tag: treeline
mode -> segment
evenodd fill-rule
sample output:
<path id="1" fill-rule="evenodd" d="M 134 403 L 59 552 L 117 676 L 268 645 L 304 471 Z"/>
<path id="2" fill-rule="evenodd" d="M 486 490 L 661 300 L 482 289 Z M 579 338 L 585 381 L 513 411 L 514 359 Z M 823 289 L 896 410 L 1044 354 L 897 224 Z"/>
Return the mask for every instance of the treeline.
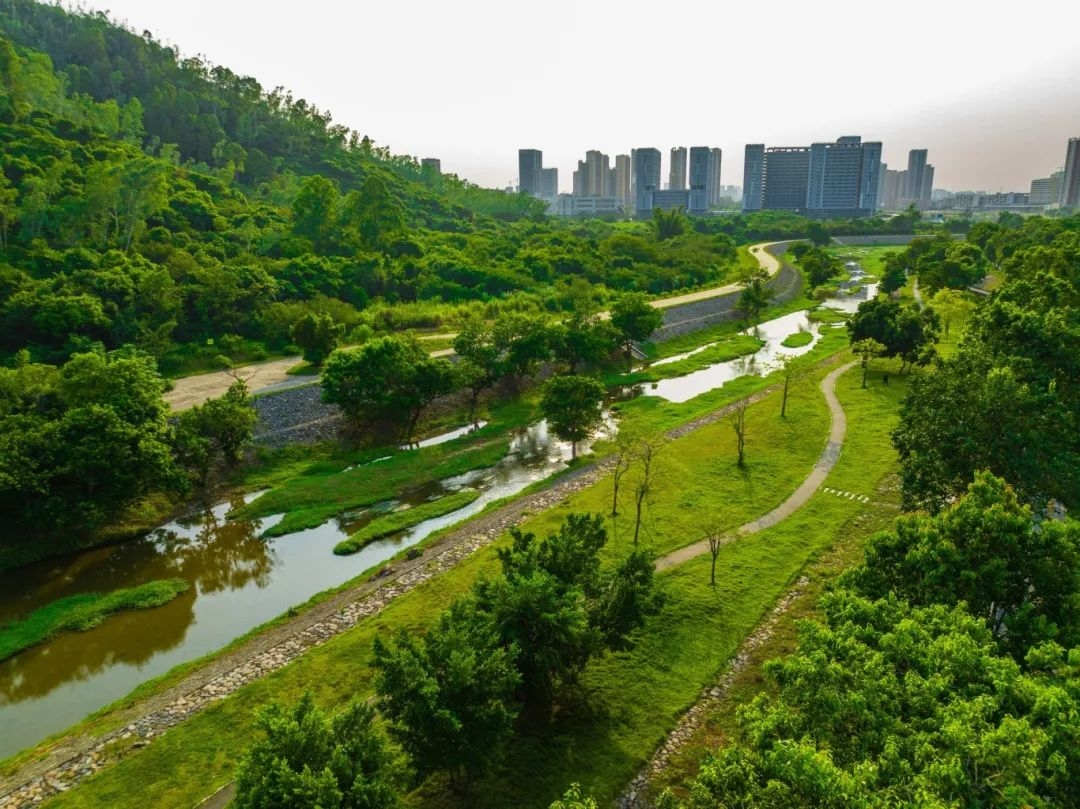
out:
<path id="1" fill-rule="evenodd" d="M 1080 525 L 1065 515 L 1080 505 L 1078 418 L 1080 414 L 1080 217 L 1056 219 L 1003 217 L 998 223 L 979 223 L 963 244 L 944 237 L 915 242 L 888 264 L 917 274 L 943 312 L 962 305 L 953 288 L 965 288 L 989 269 L 1002 283 L 970 316 L 957 352 L 912 379 L 893 439 L 900 454 L 903 504 L 912 513 L 869 541 L 862 565 L 846 573 L 821 603 L 822 619 L 802 623 L 796 652 L 766 665 L 770 691 L 739 711 L 739 738 L 705 759 L 697 776 L 676 794 L 669 792 L 656 804 L 664 809 L 720 807 L 1079 806 L 1080 626 Z M 939 316 L 881 300 L 864 303 L 850 325 L 854 343 L 896 340 L 889 353 L 922 364 L 930 354 Z M 931 338 L 912 353 L 902 347 L 906 338 L 921 333 Z"/>

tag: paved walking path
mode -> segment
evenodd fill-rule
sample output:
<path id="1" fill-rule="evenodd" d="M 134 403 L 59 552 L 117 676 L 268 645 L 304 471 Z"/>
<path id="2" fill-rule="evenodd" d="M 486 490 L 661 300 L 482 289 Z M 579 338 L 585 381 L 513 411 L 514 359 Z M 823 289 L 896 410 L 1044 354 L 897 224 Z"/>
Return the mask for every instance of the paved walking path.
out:
<path id="1" fill-rule="evenodd" d="M 846 417 L 835 393 L 835 385 L 838 378 L 857 363 L 850 362 L 828 373 L 820 385 L 831 414 L 831 428 L 827 444 L 811 473 L 790 497 L 770 512 L 738 528 L 728 541 L 772 527 L 806 504 L 822 484 L 839 459 L 847 427 Z M 663 570 L 680 565 L 691 559 L 710 552 L 707 538 L 693 544 L 683 547 L 657 560 L 655 569 Z"/>

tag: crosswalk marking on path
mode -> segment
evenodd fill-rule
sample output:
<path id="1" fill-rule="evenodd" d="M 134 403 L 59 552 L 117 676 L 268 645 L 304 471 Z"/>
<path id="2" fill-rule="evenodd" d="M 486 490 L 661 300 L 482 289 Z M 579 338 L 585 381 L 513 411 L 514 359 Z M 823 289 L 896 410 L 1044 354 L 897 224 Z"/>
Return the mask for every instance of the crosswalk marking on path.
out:
<path id="1" fill-rule="evenodd" d="M 867 496 L 843 490 L 840 490 L 827 486 L 820 489 L 824 492 L 829 493 L 842 498 L 856 500 L 863 503 L 869 503 L 871 498 Z"/>

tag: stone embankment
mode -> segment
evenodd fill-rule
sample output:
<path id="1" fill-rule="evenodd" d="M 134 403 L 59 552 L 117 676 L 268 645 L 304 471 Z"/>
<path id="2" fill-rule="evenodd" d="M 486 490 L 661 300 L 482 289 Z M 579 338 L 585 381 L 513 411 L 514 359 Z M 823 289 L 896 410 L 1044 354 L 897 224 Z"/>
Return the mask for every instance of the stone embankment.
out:
<path id="1" fill-rule="evenodd" d="M 657 778 L 669 765 L 673 757 L 688 745 L 709 712 L 726 697 L 737 677 L 749 665 L 755 651 L 770 640 L 780 621 L 791 605 L 803 592 L 809 580 L 804 577 L 799 579 L 794 588 L 782 597 L 769 616 L 743 643 L 718 681 L 705 689 L 693 706 L 689 709 L 646 765 L 633 780 L 617 802 L 618 809 L 650 809 L 653 805 L 650 789 L 650 782 Z"/>
<path id="2" fill-rule="evenodd" d="M 305 387 L 291 388 L 254 397 L 254 406 L 259 417 L 255 431 L 255 442 L 262 446 L 277 447 L 289 443 L 311 443 L 336 438 L 343 425 L 343 418 L 340 408 L 321 401 L 321 388 L 317 383 Z"/>

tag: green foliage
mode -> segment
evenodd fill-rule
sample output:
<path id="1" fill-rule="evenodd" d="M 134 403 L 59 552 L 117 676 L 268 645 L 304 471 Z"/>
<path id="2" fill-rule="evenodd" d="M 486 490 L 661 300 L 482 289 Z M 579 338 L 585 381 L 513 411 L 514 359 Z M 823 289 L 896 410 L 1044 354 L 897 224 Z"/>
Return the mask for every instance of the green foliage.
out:
<path id="1" fill-rule="evenodd" d="M 453 603 L 419 641 L 402 631 L 389 643 L 377 636 L 374 641 L 374 664 L 381 711 L 393 722 L 391 733 L 409 754 L 420 776 L 445 770 L 455 784 L 479 775 L 499 759 L 518 709 L 512 697 L 521 679 L 514 665 L 516 648 L 502 646 L 489 622 L 478 616 L 471 602 L 463 599 Z"/>
<path id="2" fill-rule="evenodd" d="M 645 295 L 638 293 L 628 293 L 618 297 L 611 307 L 611 323 L 617 332 L 619 340 L 629 358 L 631 341 L 646 341 L 663 323 L 663 315 L 661 311 L 650 305 Z"/>
<path id="3" fill-rule="evenodd" d="M 757 320 L 761 313 L 768 306 L 772 296 L 768 286 L 768 275 L 764 270 L 757 268 L 746 273 L 743 279 L 743 289 L 739 297 L 738 308 L 747 320 L 752 322 Z"/>
<path id="4" fill-rule="evenodd" d="M 404 435 L 411 435 L 423 409 L 436 398 L 449 392 L 453 384 L 453 368 L 446 359 L 431 358 L 418 341 L 410 337 L 382 337 L 368 342 L 356 349 L 338 350 L 331 354 L 325 365 L 322 380 L 322 394 L 324 401 L 338 405 L 355 424 L 394 424 L 404 429 Z"/>
<path id="5" fill-rule="evenodd" d="M 840 260 L 830 253 L 819 246 L 803 252 L 799 259 L 799 263 L 806 275 L 812 294 L 815 289 L 840 274 L 842 270 L 842 264 Z"/>
<path id="6" fill-rule="evenodd" d="M 558 438 L 572 442 L 572 457 L 576 457 L 577 443 L 586 439 L 594 428 L 600 423 L 602 416 L 601 406 L 605 390 L 602 384 L 589 377 L 570 375 L 552 377 L 545 383 L 540 406 L 541 412 Z"/>
<path id="7" fill-rule="evenodd" d="M 580 786 L 574 782 L 565 793 L 561 799 L 554 802 L 550 805 L 549 809 L 598 809 L 596 801 L 590 797 L 582 794 Z"/>
<path id="8" fill-rule="evenodd" d="M 258 711 L 256 725 L 265 736 L 249 749 L 237 768 L 235 805 L 240 809 L 317 809 L 391 809 L 399 805 L 398 793 L 402 774 L 382 734 L 375 726 L 375 711 L 364 702 L 354 701 L 339 715 L 330 720 L 316 705 L 310 693 L 306 693 L 289 712 L 274 702 Z"/>
<path id="9" fill-rule="evenodd" d="M 0 625 L 0 662 L 27 648 L 43 643 L 66 631 L 85 631 L 95 627 L 111 615 L 126 610 L 147 609 L 163 605 L 189 589 L 189 583 L 181 579 L 155 580 L 132 588 L 116 590 L 106 594 L 84 593 L 59 599 L 36 610 L 24 618 Z"/>
<path id="10" fill-rule="evenodd" d="M 905 306 L 896 301 L 880 298 L 875 298 L 861 304 L 846 325 L 852 345 L 869 338 L 883 345 L 883 356 L 902 358 L 903 366 L 925 365 L 931 362 L 936 353 L 934 345 L 937 341 L 940 327 L 940 319 L 932 308 L 919 309 L 916 305 Z"/>
<path id="11" fill-rule="evenodd" d="M 657 241 L 665 241 L 681 235 L 685 232 L 688 224 L 683 207 L 679 207 L 666 212 L 659 208 L 653 210 L 653 223 Z"/>
<path id="12" fill-rule="evenodd" d="M 204 485 L 212 468 L 221 460 L 232 466 L 239 462 L 246 447 L 250 444 L 258 417 L 244 381 L 237 379 L 224 395 L 182 412 L 176 419 L 174 442 L 178 461 L 196 475 L 197 479 Z"/>
<path id="13" fill-rule="evenodd" d="M 334 553 L 341 555 L 356 553 L 376 540 L 410 528 L 426 520 L 442 516 L 461 509 L 473 502 L 480 496 L 480 492 L 473 490 L 466 490 L 442 497 L 437 500 L 377 518 L 335 546 Z"/>
<path id="14" fill-rule="evenodd" d="M 871 360 L 884 354 L 886 350 L 885 346 L 877 340 L 873 338 L 864 338 L 855 341 L 851 344 L 852 352 L 859 358 L 860 366 L 862 370 L 862 388 L 866 387 L 868 367 Z"/>
<path id="15" fill-rule="evenodd" d="M 1080 642 L 1080 526 L 1072 521 L 1033 521 L 1030 507 L 1021 505 L 1013 491 L 999 478 L 978 472 L 967 493 L 953 506 L 934 516 L 916 515 L 899 518 L 893 531 L 874 536 L 867 547 L 865 564 L 848 575 L 849 584 L 870 598 L 883 598 L 892 593 L 914 605 L 965 603 L 972 614 L 985 622 L 1004 649 L 1021 659 L 1030 647 L 1051 640 L 1070 648 Z"/>
<path id="16" fill-rule="evenodd" d="M 110 355 L 80 353 L 58 370 L 32 364 L 13 369 L 0 368 L 0 508 L 10 518 L 9 536 L 41 537 L 59 529 L 85 534 L 100 526 L 147 492 L 175 488 L 179 482 L 173 462 L 165 404 L 161 398 L 165 386 L 151 359 L 138 354 L 118 352 Z"/>
<path id="17" fill-rule="evenodd" d="M 805 346 L 813 342 L 813 334 L 808 331 L 800 331 L 792 334 L 785 338 L 781 344 L 785 347 L 793 348 Z"/>
<path id="18" fill-rule="evenodd" d="M 335 348 L 344 334 L 345 328 L 344 324 L 337 324 L 329 314 L 317 315 L 310 313 L 295 322 L 290 331 L 293 342 L 302 350 L 304 360 L 319 367 Z"/>
<path id="19" fill-rule="evenodd" d="M 906 506 L 937 510 L 963 493 L 977 470 L 986 469 L 1009 482 L 1024 501 L 1042 503 L 1053 497 L 1072 509 L 1080 504 L 1080 309 L 1080 238 L 1075 219 L 1028 218 L 1021 227 L 984 229 L 976 234 L 1005 267 L 1005 282 L 969 319 L 958 351 L 913 385 L 894 439 L 902 461 L 902 489 Z"/>

